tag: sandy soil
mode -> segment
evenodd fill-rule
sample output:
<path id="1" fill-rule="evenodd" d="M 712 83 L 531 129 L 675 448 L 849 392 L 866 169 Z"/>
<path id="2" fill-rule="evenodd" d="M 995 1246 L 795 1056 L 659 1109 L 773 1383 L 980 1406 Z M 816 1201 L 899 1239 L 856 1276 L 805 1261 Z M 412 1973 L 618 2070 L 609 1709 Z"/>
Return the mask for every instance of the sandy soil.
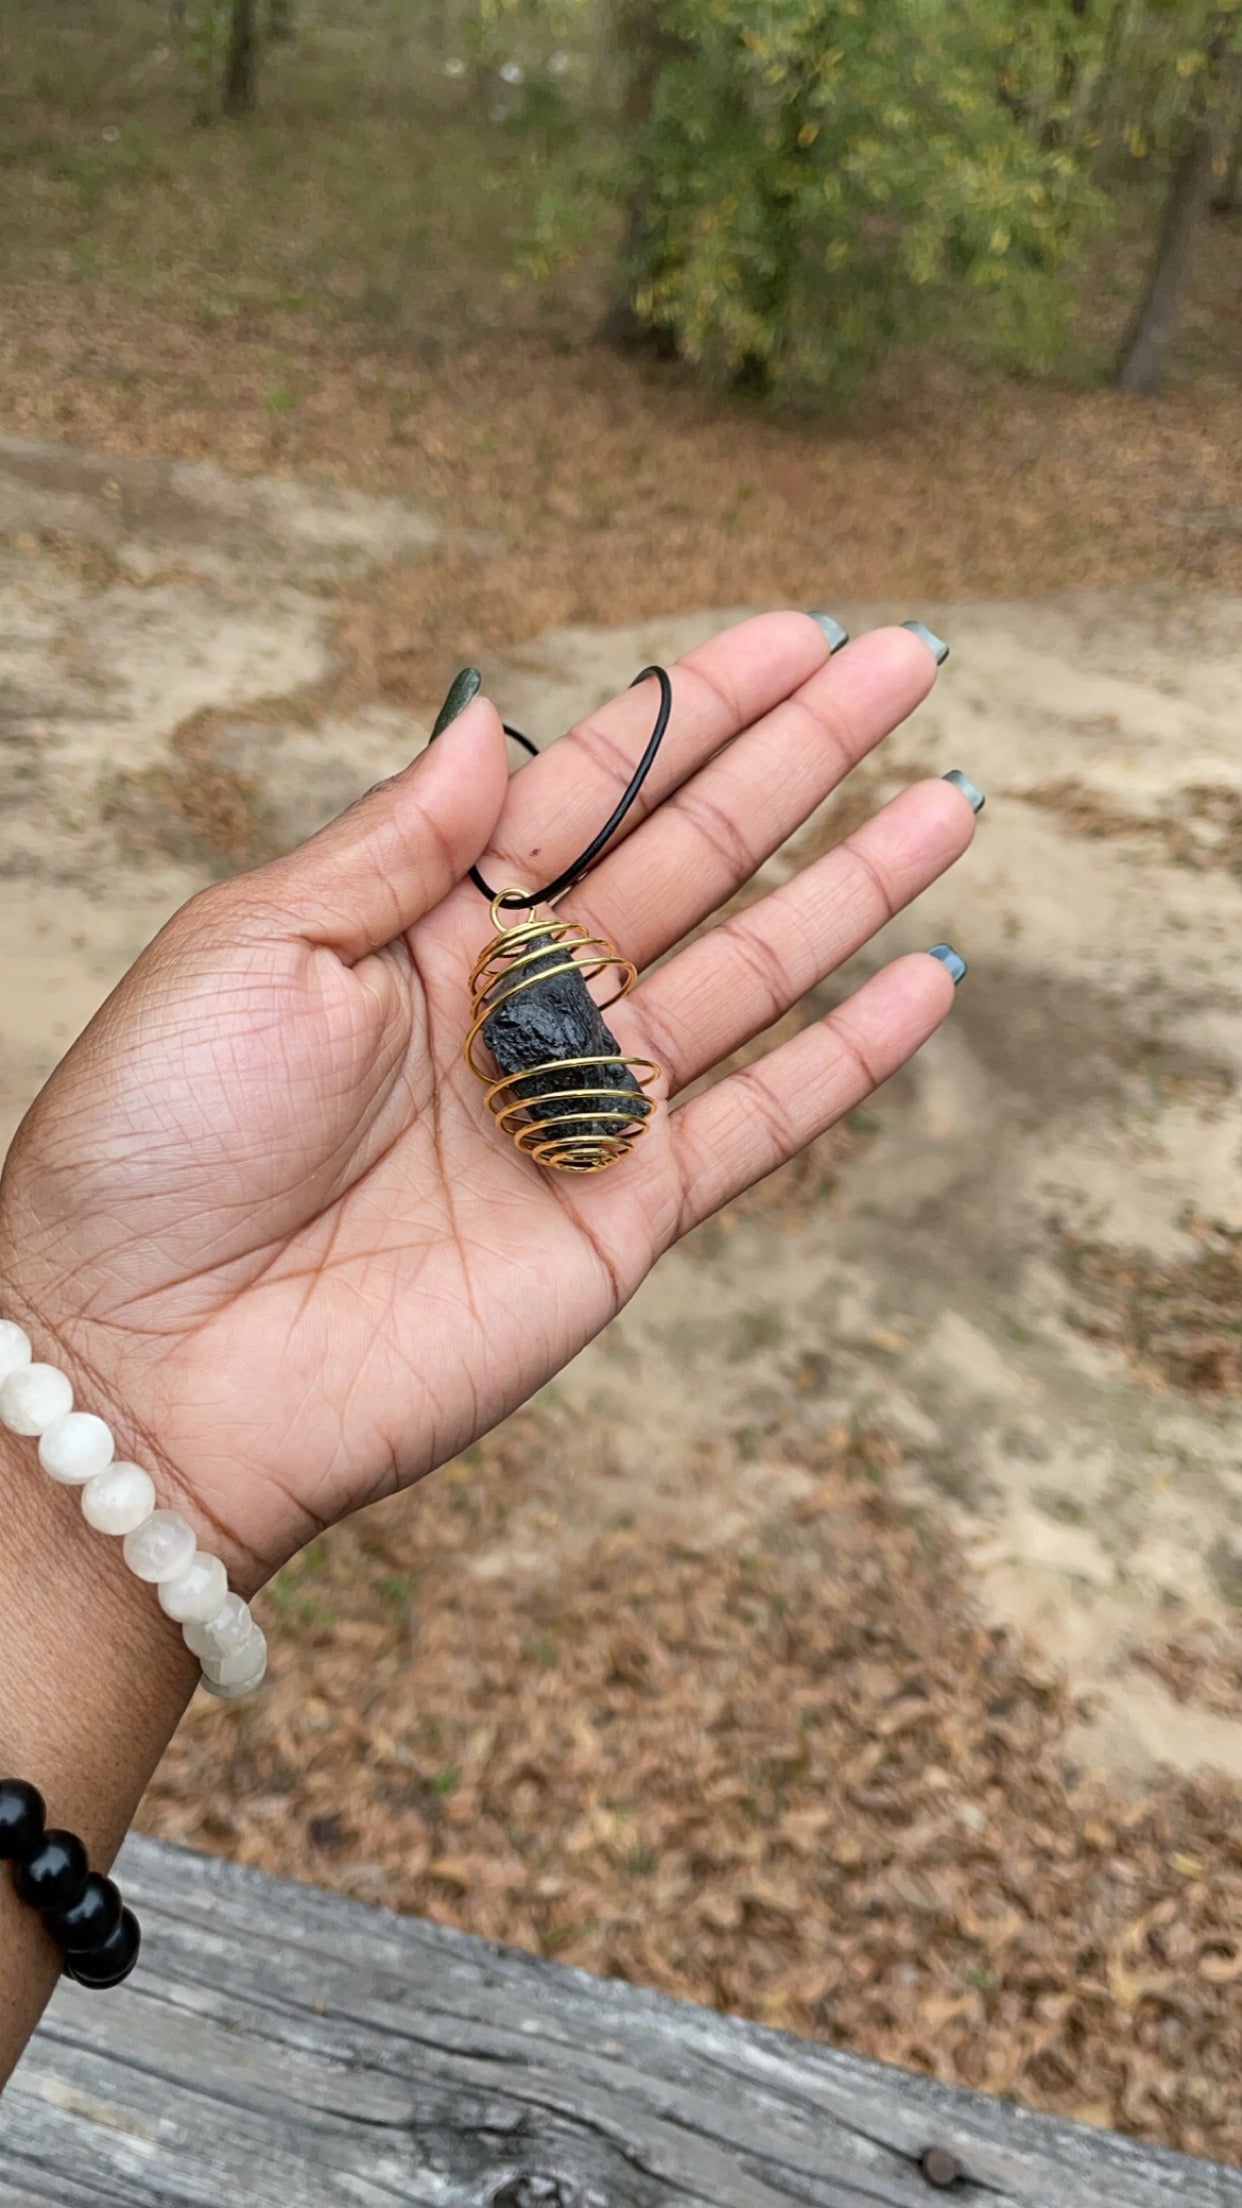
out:
<path id="1" fill-rule="evenodd" d="M 1206 1695 L 1176 1701 L 1143 1658 L 1202 1619 L 1235 1627 L 1242 1596 L 1242 1480 L 1229 1392 L 1189 1386 L 1102 1316 L 1083 1248 L 1114 1254 L 1140 1284 L 1170 1270 L 1194 1278 L 1206 1220 L 1242 1226 L 1242 1163 L 1233 1098 L 1242 1052 L 1236 973 L 1242 797 L 1242 600 L 1082 593 L 1055 599 L 919 607 L 955 645 L 934 700 L 892 740 L 865 780 L 873 803 L 915 772 L 961 766 L 989 792 L 980 838 L 967 864 L 889 930 L 879 955 L 950 936 L 972 962 L 951 1026 L 867 1113 L 831 1172 L 774 1185 L 667 1260 L 619 1322 L 548 1394 L 579 1432 L 582 1478 L 511 1521 L 483 1571 L 539 1573 L 553 1520 L 561 1553 L 626 1508 L 730 1542 L 756 1517 L 806 1492 L 799 1451 L 844 1419 L 886 1426 L 900 1442 L 910 1495 L 953 1525 L 991 1611 L 1027 1629 L 1087 1698 L 1074 1752 L 1115 1772 L 1214 1764 L 1242 1777 L 1242 1722 Z M 381 693 L 338 705 L 337 586 L 445 541 L 404 501 L 231 478 L 202 464 L 133 463 L 7 438 L 0 461 L 0 1143 L 69 1039 L 169 910 L 222 863 L 221 791 L 255 853 L 302 833 L 414 750 L 425 727 Z M 670 658 L 739 608 L 633 628 L 549 633 L 486 671 L 506 714 L 546 738 L 653 658 Z M 910 609 L 833 607 L 854 628 Z M 807 835 L 834 834 L 832 808 Z"/>

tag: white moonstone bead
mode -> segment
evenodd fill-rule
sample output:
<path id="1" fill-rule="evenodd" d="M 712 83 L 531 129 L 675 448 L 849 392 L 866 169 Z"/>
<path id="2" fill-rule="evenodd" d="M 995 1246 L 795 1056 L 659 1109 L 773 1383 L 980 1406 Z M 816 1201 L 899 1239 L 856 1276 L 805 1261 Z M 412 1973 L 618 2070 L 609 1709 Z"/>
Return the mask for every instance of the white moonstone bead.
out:
<path id="1" fill-rule="evenodd" d="M 128 1535 L 142 1525 L 156 1508 L 156 1493 L 153 1481 L 145 1470 L 131 1462 L 118 1460 L 94 1476 L 82 1489 L 82 1510 L 87 1521 L 96 1531 L 115 1536 Z"/>
<path id="2" fill-rule="evenodd" d="M 236 1592 L 230 1592 L 218 1612 L 205 1622 L 192 1621 L 185 1625 L 183 1636 L 187 1646 L 201 1660 L 236 1654 L 246 1646 L 253 1628 L 253 1619 L 248 1605 Z"/>
<path id="3" fill-rule="evenodd" d="M 220 1699 L 229 1701 L 244 1699 L 256 1691 L 262 1683 L 265 1675 L 265 1666 L 256 1672 L 253 1677 L 233 1685 L 227 1685 L 211 1681 L 205 1673 L 200 1673 L 199 1684 L 210 1694 Z"/>
<path id="4" fill-rule="evenodd" d="M 39 1461 L 51 1478 L 65 1485 L 82 1484 L 107 1468 L 115 1454 L 114 1438 L 106 1422 L 94 1414 L 72 1410 L 42 1433 L 39 1444 Z"/>
<path id="5" fill-rule="evenodd" d="M 247 1647 L 234 1656 L 205 1659 L 200 1681 L 208 1691 L 223 1699 L 239 1699 L 255 1690 L 261 1684 L 266 1671 L 267 1654 L 265 1637 L 256 1625 Z"/>
<path id="6" fill-rule="evenodd" d="M 13 1373 L 29 1365 L 32 1358 L 32 1348 L 28 1335 L 14 1322 L 0 1319 L 0 1384 Z"/>
<path id="7" fill-rule="evenodd" d="M 174 1578 L 162 1580 L 158 1593 L 160 1605 L 167 1615 L 181 1623 L 205 1621 L 218 1613 L 228 1592 L 227 1573 L 219 1558 L 197 1549 L 188 1566 Z"/>
<path id="8" fill-rule="evenodd" d="M 266 1642 L 264 1634 L 257 1624 L 252 1623 L 251 1632 L 242 1648 L 229 1655 L 210 1656 L 203 1660 L 203 1669 L 207 1678 L 215 1685 L 232 1686 L 250 1677 L 257 1670 L 261 1678 L 266 1665 Z"/>
<path id="9" fill-rule="evenodd" d="M 30 1363 L 12 1372 L 0 1385 L 0 1422 L 15 1433 L 30 1436 L 38 1435 L 70 1413 L 73 1403 L 72 1386 L 67 1376 L 48 1364 Z"/>
<path id="10" fill-rule="evenodd" d="M 159 1509 L 125 1537 L 123 1552 L 127 1566 L 142 1580 L 159 1583 L 175 1578 L 185 1570 L 195 1556 L 196 1544 L 192 1528 L 181 1514 L 173 1510 Z"/>

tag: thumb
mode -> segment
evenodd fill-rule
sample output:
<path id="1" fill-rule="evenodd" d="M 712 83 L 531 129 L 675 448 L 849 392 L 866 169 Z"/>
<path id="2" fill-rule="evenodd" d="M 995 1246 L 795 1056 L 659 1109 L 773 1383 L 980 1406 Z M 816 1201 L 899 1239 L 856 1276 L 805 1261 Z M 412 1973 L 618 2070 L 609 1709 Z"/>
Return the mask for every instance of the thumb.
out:
<path id="1" fill-rule="evenodd" d="M 503 728 L 491 702 L 474 695 L 479 679 L 471 669 L 473 688 L 462 675 L 456 679 L 433 733 L 437 737 L 408 768 L 376 786 L 293 852 L 256 872 L 250 886 L 278 904 L 284 924 L 305 937 L 333 948 L 351 963 L 391 941 L 442 900 L 486 848 L 504 802 L 508 773 Z"/>

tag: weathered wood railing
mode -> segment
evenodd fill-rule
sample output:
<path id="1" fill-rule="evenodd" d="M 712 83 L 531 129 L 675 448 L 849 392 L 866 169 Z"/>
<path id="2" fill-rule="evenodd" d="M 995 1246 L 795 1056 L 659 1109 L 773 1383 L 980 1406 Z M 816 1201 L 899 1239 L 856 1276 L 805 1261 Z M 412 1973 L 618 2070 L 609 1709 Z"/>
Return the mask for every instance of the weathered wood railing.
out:
<path id="1" fill-rule="evenodd" d="M 144 1923 L 144 1966 L 124 1989 L 100 1998 L 63 1983 L 0 2108 L 0 2208 L 387 2208 L 898 2208 L 984 2208 L 1242 2208 L 1242 2174 L 1029 2113 L 784 2035 L 192 1853 L 135 1837 L 126 1846 L 121 1873 Z"/>

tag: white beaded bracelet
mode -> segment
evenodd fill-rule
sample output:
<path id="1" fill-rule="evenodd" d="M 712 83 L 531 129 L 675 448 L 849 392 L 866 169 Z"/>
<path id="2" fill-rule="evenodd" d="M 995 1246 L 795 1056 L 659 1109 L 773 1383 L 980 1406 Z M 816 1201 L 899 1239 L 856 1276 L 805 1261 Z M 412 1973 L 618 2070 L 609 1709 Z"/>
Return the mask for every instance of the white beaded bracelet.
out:
<path id="1" fill-rule="evenodd" d="M 125 1562 L 136 1577 L 155 1585 L 162 1610 L 181 1625 L 186 1643 L 202 1664 L 202 1684 L 215 1695 L 232 1700 L 254 1691 L 266 1670 L 266 1640 L 243 1598 L 229 1591 L 225 1567 L 219 1559 L 198 1548 L 192 1527 L 178 1511 L 159 1508 L 151 1475 L 135 1463 L 116 1460 L 113 1434 L 102 1417 L 74 1409 L 72 1383 L 58 1368 L 33 1361 L 31 1340 L 15 1322 L 0 1319 L 0 1423 L 13 1433 L 38 1439 L 38 1456 L 45 1472 L 60 1485 L 80 1487 L 83 1514 L 94 1530 L 122 1539 Z"/>

